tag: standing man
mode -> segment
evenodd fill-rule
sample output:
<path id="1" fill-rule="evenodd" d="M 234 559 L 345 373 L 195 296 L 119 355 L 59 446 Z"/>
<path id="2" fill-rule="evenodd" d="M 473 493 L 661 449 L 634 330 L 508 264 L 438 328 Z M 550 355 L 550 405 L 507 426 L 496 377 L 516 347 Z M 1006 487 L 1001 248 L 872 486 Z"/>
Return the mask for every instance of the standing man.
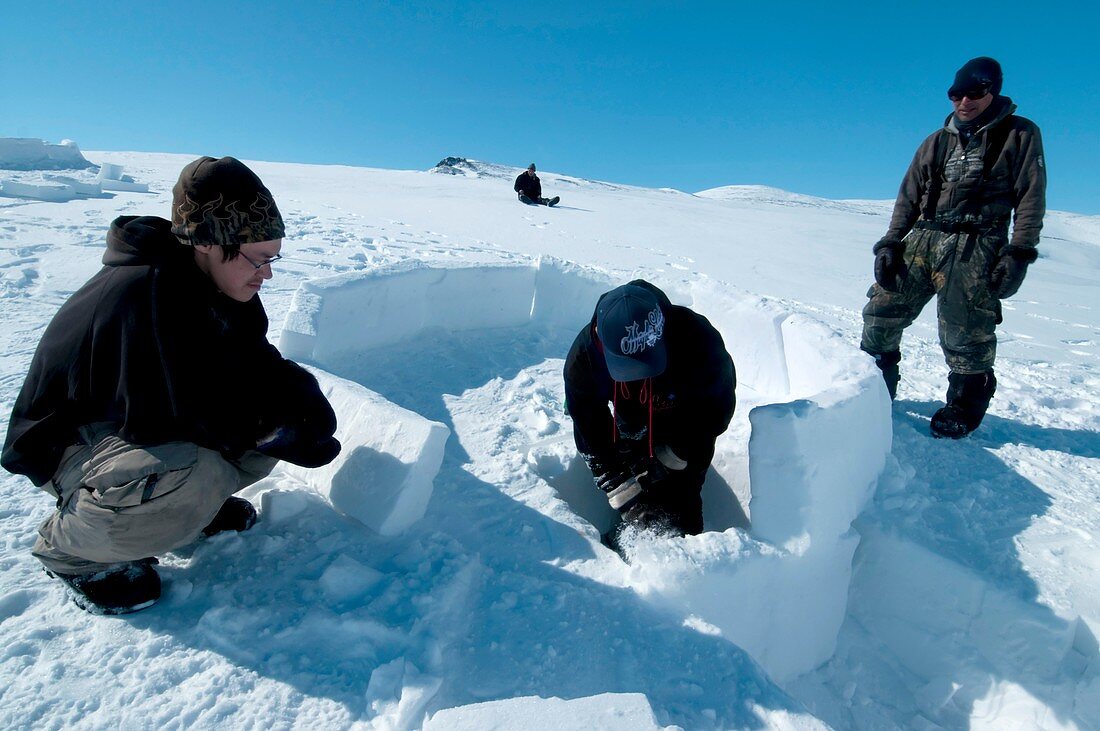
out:
<path id="1" fill-rule="evenodd" d="M 568 355 L 564 369 L 566 409 L 574 421 L 574 438 L 579 453 L 591 470 L 596 484 L 628 523 L 674 535 L 697 534 L 703 531 L 701 488 L 715 449 L 715 439 L 726 430 L 734 412 L 736 379 L 733 363 L 720 335 L 706 318 L 685 307 L 672 305 L 664 293 L 649 282 L 639 279 L 605 293 L 598 301 L 592 320 L 578 334 Z"/>
<path id="2" fill-rule="evenodd" d="M 933 415 L 930 429 L 935 437 L 962 438 L 980 426 L 996 387 L 994 365 L 996 346 L 995 325 L 1003 321 L 1000 300 L 1015 295 L 1023 281 L 1029 264 L 1035 261 L 1045 207 L 1046 172 L 1039 129 L 1032 121 L 1015 115 L 1016 105 L 1001 93 L 1002 72 L 997 60 L 979 56 L 959 69 L 947 94 L 955 108 L 943 127 L 922 142 L 903 180 L 887 233 L 875 246 L 874 283 L 865 309 L 861 348 L 875 357 L 893 399 L 899 380 L 900 343 L 903 330 L 911 324 L 931 297 L 936 295 L 940 342 L 950 370 L 946 404 Z M 1014 213 L 1011 239 L 1008 225 Z"/>
<path id="3" fill-rule="evenodd" d="M 51 575 L 65 583 L 77 604 L 92 613 L 119 614 L 147 607 L 161 596 L 155 556 L 219 531 L 249 529 L 257 518 L 254 507 L 233 493 L 266 476 L 280 458 L 308 467 L 329 463 L 339 452 L 334 413 L 311 374 L 281 356 L 266 338 L 268 321 L 258 293 L 280 255 L 285 225 L 269 191 L 252 171 L 236 159 L 203 157 L 186 166 L 173 190 L 172 219 L 124 216 L 111 223 L 102 269 L 67 300 L 45 330 L 12 413 L 2 454 L 3 468 L 24 475 L 56 499 L 57 510 L 41 525 L 33 553 Z"/>
<path id="4" fill-rule="evenodd" d="M 536 173 L 536 165 L 532 162 L 525 171 L 518 176 L 514 184 L 514 189 L 518 195 L 518 200 L 526 204 L 554 206 L 559 202 L 560 198 L 556 196 L 551 199 L 542 198 L 541 182 Z"/>

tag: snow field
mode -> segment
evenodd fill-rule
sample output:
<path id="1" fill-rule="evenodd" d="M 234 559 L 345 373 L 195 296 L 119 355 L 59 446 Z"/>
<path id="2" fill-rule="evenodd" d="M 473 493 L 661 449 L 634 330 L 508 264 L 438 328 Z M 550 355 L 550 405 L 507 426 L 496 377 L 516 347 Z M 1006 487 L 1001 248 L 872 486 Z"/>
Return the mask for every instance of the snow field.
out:
<path id="1" fill-rule="evenodd" d="M 684 610 L 685 602 L 763 618 L 753 603 L 816 612 L 822 589 L 807 579 L 805 596 L 782 594 L 779 573 L 846 547 L 821 535 L 840 522 L 860 489 L 822 490 L 837 500 L 801 502 L 800 481 L 818 469 L 831 485 L 834 465 L 870 457 L 850 423 L 837 423 L 818 448 L 801 420 L 800 400 L 828 412 L 859 391 L 869 362 L 856 350 L 874 243 L 887 225 L 892 201 L 833 201 L 748 185 L 691 195 L 542 174 L 544 185 L 564 194 L 561 209 L 521 207 L 510 190 L 517 169 L 476 162 L 467 176 L 250 161 L 275 194 L 288 224 L 285 257 L 261 294 L 276 336 L 302 280 L 424 262 L 441 269 L 530 261 L 546 254 L 605 272 L 610 286 L 643 275 L 713 320 L 731 341 L 736 319 L 755 318 L 750 342 L 729 342 L 740 372 L 739 407 L 704 486 L 708 535 L 691 542 L 638 541 L 643 558 L 628 566 L 597 544 L 597 526 L 611 517 L 574 452 L 561 404 L 561 360 L 581 322 L 559 331 L 537 322 L 476 330 L 433 330 L 431 339 L 395 341 L 327 367 L 451 431 L 424 515 L 399 534 L 384 536 L 342 513 L 299 478 L 280 470 L 243 494 L 261 506 L 261 521 L 245 535 L 220 535 L 160 558 L 166 594 L 156 606 L 130 617 L 92 619 L 73 606 L 28 553 L 52 502 L 21 477 L 0 474 L 0 728 L 416 728 L 436 721 L 458 729 L 491 727 L 491 718 L 547 719 L 549 727 L 607 705 L 622 713 L 599 717 L 611 730 L 634 728 L 647 700 L 657 725 L 696 729 L 784 728 L 893 729 L 1100 729 L 1100 663 L 1093 641 L 1099 625 L 1100 453 L 1098 280 L 1100 217 L 1049 211 L 1037 261 L 999 328 L 998 391 L 981 431 L 957 444 L 928 438 L 928 419 L 943 400 L 946 375 L 931 304 L 904 336 L 900 397 L 892 409 L 893 446 L 873 499 L 858 517 L 847 611 L 832 658 L 780 687 L 715 621 Z M 167 214 L 173 181 L 197 153 L 88 153 L 96 164 L 119 163 L 152 190 L 54 203 L 0 196 L 0 426 L 6 421 L 42 329 L 66 297 L 98 269 L 106 227 L 118 214 Z M 772 438 L 774 466 L 792 472 L 792 492 L 775 500 L 830 520 L 776 522 L 777 542 L 759 536 L 767 501 L 750 479 L 751 411 L 777 406 L 777 436 L 801 441 L 802 465 L 785 465 Z M 578 314 L 587 322 L 595 296 L 579 277 L 543 270 L 577 286 Z M 809 329 L 800 355 L 792 339 L 803 315 L 836 330 Z M 727 592 L 742 569 L 756 596 Z M 820 353 L 813 367 L 787 372 L 787 363 Z M 44 173 L 16 173 L 19 181 L 45 181 Z M 824 392 L 802 377 L 836 383 Z M 675 596 L 681 578 L 696 596 Z M 852 379 L 832 379 L 832 361 Z M 825 564 L 822 579 L 844 578 Z M 768 300 L 731 293 L 766 292 Z"/>
<path id="2" fill-rule="evenodd" d="M 868 501 L 889 449 L 889 401 L 877 372 L 833 334 L 808 317 L 792 317 L 761 300 L 729 293 L 713 282 L 669 285 L 669 297 L 692 304 L 718 327 L 737 362 L 749 365 L 740 375 L 741 412 L 750 411 L 751 438 L 735 425 L 733 438 L 720 440 L 715 472 L 705 491 L 705 518 L 710 533 L 680 541 L 662 541 L 658 551 L 643 537 L 631 543 L 637 557 L 627 584 L 665 609 L 701 620 L 750 653 L 776 680 L 794 678 L 831 657 L 846 605 L 852 555 L 858 542 L 850 525 Z M 522 329 L 566 344 L 589 319 L 599 295 L 616 284 L 608 275 L 544 256 L 530 263 L 440 268 L 413 262 L 303 283 L 293 299 L 279 342 L 284 355 L 328 369 L 342 377 L 373 385 L 364 363 L 405 344 L 413 349 L 401 366 L 406 386 L 413 389 L 424 372 L 448 367 L 445 354 L 444 339 L 482 341 L 480 351 L 506 347 Z M 520 499 L 583 533 L 594 544 L 615 518 L 575 454 L 559 397 L 554 396 L 528 411 L 525 428 L 534 431 L 534 441 L 517 449 L 541 483 Z M 369 524 L 407 525 L 411 512 L 388 516 L 392 496 L 375 497 L 400 482 L 370 468 L 355 473 L 356 508 L 338 505 L 325 468 L 298 476 L 317 485 L 342 513 L 371 516 Z M 526 372 L 527 382 L 508 392 L 489 382 L 496 403 L 515 403 L 518 392 L 560 393 L 561 350 Z M 358 452 L 356 437 L 385 429 L 376 405 L 362 411 L 361 425 L 349 426 L 344 451 Z M 438 470 L 437 449 L 425 449 L 416 494 L 431 494 L 424 485 Z M 752 535 L 767 545 L 728 529 L 745 523 L 737 514 L 746 493 L 751 493 Z M 461 428 L 461 408 L 447 409 L 470 460 L 477 463 L 471 431 Z M 838 448 L 839 439 L 855 459 L 823 461 Z M 498 436 L 486 456 L 498 462 L 506 448 Z M 547 485 L 563 502 L 547 499 Z M 387 451 L 385 445 L 371 452 L 376 457 Z M 747 464 L 749 475 L 732 471 Z"/>

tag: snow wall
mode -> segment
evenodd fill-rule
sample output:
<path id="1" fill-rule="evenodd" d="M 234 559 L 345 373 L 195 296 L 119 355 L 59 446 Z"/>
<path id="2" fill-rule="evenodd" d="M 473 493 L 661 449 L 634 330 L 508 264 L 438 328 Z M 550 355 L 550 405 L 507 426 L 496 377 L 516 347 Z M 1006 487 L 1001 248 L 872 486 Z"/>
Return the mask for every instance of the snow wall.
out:
<path id="1" fill-rule="evenodd" d="M 874 364 L 838 334 L 812 319 L 787 313 L 775 303 L 737 293 L 714 281 L 671 284 L 657 281 L 673 301 L 706 315 L 722 335 L 737 367 L 739 409 L 750 407 L 751 434 L 747 446 L 751 525 L 748 535 L 735 528 L 683 539 L 670 551 L 639 555 L 631 567 L 634 590 L 672 611 L 697 619 L 749 652 L 778 681 L 790 680 L 830 659 L 846 608 L 852 556 L 860 539 L 850 525 L 869 500 L 891 445 L 890 400 Z M 415 339 L 438 327 L 451 332 L 535 325 L 575 333 L 590 317 L 598 295 L 620 283 L 604 274 L 545 256 L 530 263 L 439 268 L 412 262 L 303 283 L 297 291 L 279 341 L 285 357 L 331 368 L 367 351 Z M 440 468 L 433 452 L 426 450 L 434 467 L 419 470 L 421 483 Z M 361 418 L 368 422 L 381 397 L 373 393 Z M 403 524 L 414 518 L 415 510 L 401 512 Z M 357 447 L 345 441 L 345 452 Z"/>

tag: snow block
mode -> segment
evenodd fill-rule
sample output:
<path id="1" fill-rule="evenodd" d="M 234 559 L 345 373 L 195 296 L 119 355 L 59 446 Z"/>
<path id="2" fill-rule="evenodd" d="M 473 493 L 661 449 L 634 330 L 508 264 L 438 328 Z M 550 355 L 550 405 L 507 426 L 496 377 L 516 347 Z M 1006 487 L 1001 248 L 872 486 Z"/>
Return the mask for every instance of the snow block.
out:
<path id="1" fill-rule="evenodd" d="M 805 551 L 782 550 L 730 530 L 723 533 L 707 533 L 678 540 L 639 541 L 628 548 L 632 558 L 631 569 L 638 591 L 675 612 L 694 616 L 721 630 L 721 635 L 748 652 L 777 683 L 789 681 L 827 661 L 835 651 L 838 632 L 845 615 L 854 554 L 860 539 L 854 531 Z"/>
<path id="2" fill-rule="evenodd" d="M 337 511 L 357 520 L 378 533 L 389 536 L 400 534 L 423 516 L 433 490 L 433 482 L 442 462 L 444 446 L 450 433 L 447 427 L 394 404 L 369 389 L 315 368 L 310 368 L 336 413 L 338 422 L 336 435 L 343 447 L 341 453 L 332 463 L 316 469 L 308 469 L 286 464 L 285 470 L 325 497 Z"/>
<path id="3" fill-rule="evenodd" d="M 149 189 L 148 184 L 128 181 L 104 179 L 99 181 L 100 186 L 104 191 L 127 192 L 133 192 L 148 193 Z"/>
<path id="4" fill-rule="evenodd" d="M 811 393 L 812 397 L 757 406 L 749 413 L 752 430 L 749 447 L 749 463 L 752 498 L 750 508 L 755 535 L 778 545 L 805 539 L 831 541 L 844 534 L 869 501 L 892 445 L 889 397 L 870 358 L 848 346 L 839 335 L 804 317 L 785 319 L 780 327 L 792 393 Z"/>
<path id="5" fill-rule="evenodd" d="M 123 166 L 117 164 L 103 163 L 100 168 L 97 180 L 102 190 L 122 192 L 140 192 L 145 193 L 149 192 L 148 184 L 135 182 L 131 177 L 122 175 Z"/>
<path id="6" fill-rule="evenodd" d="M 852 522 L 868 503 L 890 448 L 892 430 L 879 419 L 884 405 L 872 397 L 876 390 L 866 392 L 826 408 L 807 400 L 757 406 L 749 413 L 752 430 L 749 446 L 749 464 L 752 498 L 750 505 L 754 535 L 781 547 L 808 539 L 831 542 L 848 531 Z"/>
<path id="7" fill-rule="evenodd" d="M 543 698 L 535 696 L 519 697 L 473 704 L 441 710 L 429 718 L 423 727 L 424 731 L 509 731 L 515 729 L 554 729 L 558 731 L 588 731 L 593 728 L 608 731 L 659 731 L 665 728 L 657 722 L 648 699 L 642 693 L 605 693 L 586 697 L 566 700 L 557 697 Z"/>
<path id="8" fill-rule="evenodd" d="M 17 182 L 10 180 L 2 180 L 0 184 L 0 193 L 9 197 L 27 198 L 49 202 L 66 202 L 78 198 L 78 193 L 72 185 L 61 183 L 46 183 L 38 184 Z"/>

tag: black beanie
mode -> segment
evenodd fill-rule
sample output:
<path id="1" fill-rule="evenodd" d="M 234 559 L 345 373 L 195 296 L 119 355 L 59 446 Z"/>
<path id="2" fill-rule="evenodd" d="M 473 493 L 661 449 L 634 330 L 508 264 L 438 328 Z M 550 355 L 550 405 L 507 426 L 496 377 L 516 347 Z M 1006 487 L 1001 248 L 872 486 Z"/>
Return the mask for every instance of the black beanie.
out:
<path id="1" fill-rule="evenodd" d="M 978 57 L 968 61 L 957 72 L 953 83 L 948 92 L 950 94 L 960 94 L 984 85 L 989 85 L 991 93 L 995 95 L 1000 94 L 1002 88 L 1003 76 L 1001 66 L 995 59 L 988 57 Z"/>
<path id="2" fill-rule="evenodd" d="M 285 237 L 284 224 L 271 193 L 251 170 L 237 159 L 230 157 L 218 159 L 206 156 L 194 161 L 184 168 L 173 190 L 172 215 L 172 233 L 187 244 L 233 246 L 277 239 Z"/>

